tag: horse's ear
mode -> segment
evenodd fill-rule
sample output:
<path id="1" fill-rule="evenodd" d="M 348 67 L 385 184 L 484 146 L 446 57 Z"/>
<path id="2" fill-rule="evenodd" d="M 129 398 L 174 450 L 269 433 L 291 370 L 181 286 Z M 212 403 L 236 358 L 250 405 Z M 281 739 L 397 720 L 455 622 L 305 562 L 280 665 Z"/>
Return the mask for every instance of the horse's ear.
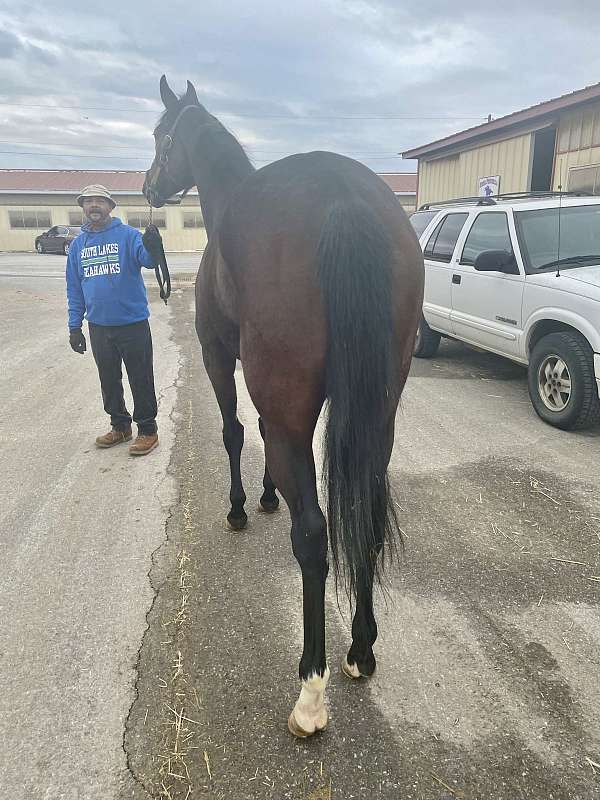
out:
<path id="1" fill-rule="evenodd" d="M 185 97 L 185 105 L 200 105 L 195 88 L 192 83 L 188 79 L 187 84 L 187 89 Z"/>
<path id="2" fill-rule="evenodd" d="M 177 97 L 173 91 L 172 91 L 167 82 L 166 76 L 163 74 L 160 80 L 160 95 L 164 105 L 166 109 L 172 108 L 173 106 L 177 105 L 178 101 Z"/>

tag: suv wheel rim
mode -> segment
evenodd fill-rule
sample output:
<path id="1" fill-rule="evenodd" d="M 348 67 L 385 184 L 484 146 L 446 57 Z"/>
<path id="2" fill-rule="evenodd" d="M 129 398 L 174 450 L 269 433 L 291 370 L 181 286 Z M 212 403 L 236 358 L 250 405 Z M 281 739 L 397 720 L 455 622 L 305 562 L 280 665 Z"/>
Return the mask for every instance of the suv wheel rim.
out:
<path id="1" fill-rule="evenodd" d="M 552 412 L 562 412 L 568 404 L 571 397 L 572 389 L 571 376 L 565 361 L 557 355 L 548 355 L 542 362 L 538 371 L 538 388 L 539 394 L 545 406 Z"/>
<path id="2" fill-rule="evenodd" d="M 64 249 L 64 253 L 66 256 L 69 252 L 69 244 L 65 244 Z"/>

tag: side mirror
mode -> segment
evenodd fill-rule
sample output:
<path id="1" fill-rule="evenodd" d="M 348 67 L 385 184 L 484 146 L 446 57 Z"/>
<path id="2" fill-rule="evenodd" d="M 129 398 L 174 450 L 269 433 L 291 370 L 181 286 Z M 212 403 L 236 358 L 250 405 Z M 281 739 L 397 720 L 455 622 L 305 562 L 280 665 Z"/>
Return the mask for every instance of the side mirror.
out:
<path id="1" fill-rule="evenodd" d="M 474 265 L 475 270 L 487 272 L 516 272 L 516 264 L 514 254 L 504 250 L 489 250 L 479 253 L 475 260 Z"/>

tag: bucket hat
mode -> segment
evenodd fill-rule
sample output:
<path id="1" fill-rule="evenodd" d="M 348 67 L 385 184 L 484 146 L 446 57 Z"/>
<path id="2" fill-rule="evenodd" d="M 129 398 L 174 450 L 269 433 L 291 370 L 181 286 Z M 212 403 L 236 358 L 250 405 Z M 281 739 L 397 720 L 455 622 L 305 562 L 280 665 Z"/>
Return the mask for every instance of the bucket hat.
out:
<path id="1" fill-rule="evenodd" d="M 113 208 L 115 208 L 116 204 L 109 191 L 105 186 L 98 184 L 93 184 L 85 187 L 80 193 L 77 198 L 77 202 L 79 206 L 83 207 L 83 199 L 87 197 L 101 197 L 106 199 L 111 203 Z"/>

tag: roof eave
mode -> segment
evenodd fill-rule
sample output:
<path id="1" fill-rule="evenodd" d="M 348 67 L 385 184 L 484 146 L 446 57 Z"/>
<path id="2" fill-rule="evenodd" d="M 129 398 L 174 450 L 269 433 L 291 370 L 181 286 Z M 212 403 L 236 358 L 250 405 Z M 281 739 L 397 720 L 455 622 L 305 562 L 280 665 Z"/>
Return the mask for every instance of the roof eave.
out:
<path id="1" fill-rule="evenodd" d="M 508 131 L 514 131 L 521 127 L 531 126 L 534 122 L 539 121 L 541 126 L 547 118 L 555 116 L 560 112 L 570 110 L 587 103 L 600 100 L 600 83 L 578 91 L 502 117 L 475 127 L 399 154 L 406 159 L 417 159 L 427 156 L 439 155 L 445 150 L 462 145 L 469 145 L 498 133 Z"/>
<path id="2" fill-rule="evenodd" d="M 451 137 L 412 150 L 399 153 L 404 159 L 436 158 L 476 147 L 488 141 L 492 143 L 500 138 L 504 139 L 513 137 L 530 132 L 539 128 L 544 128 L 557 121 L 557 112 L 549 112 L 532 119 L 528 119 L 492 128 L 493 123 L 486 123 L 485 130 L 479 130 L 471 135 L 456 134 Z"/>

